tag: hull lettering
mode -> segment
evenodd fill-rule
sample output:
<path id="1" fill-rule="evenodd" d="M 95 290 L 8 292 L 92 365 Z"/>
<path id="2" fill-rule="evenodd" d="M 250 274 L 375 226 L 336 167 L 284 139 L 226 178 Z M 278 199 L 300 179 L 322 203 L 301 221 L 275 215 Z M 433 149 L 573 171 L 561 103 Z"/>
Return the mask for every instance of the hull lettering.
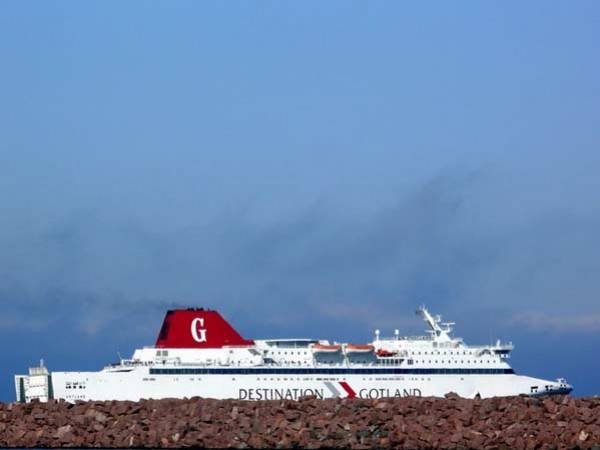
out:
<path id="1" fill-rule="evenodd" d="M 420 389 L 416 388 L 402 389 L 376 388 L 364 388 L 359 390 L 358 395 L 359 398 L 372 399 L 384 398 L 399 397 L 408 397 L 412 396 L 421 397 L 422 393 Z"/>
<path id="2" fill-rule="evenodd" d="M 317 389 L 305 388 L 307 389 L 297 388 L 280 389 L 272 388 L 251 388 L 249 389 L 239 389 L 238 395 L 238 399 L 243 400 L 280 400 L 284 399 L 295 400 L 305 396 L 315 396 L 319 399 L 324 399 L 324 394 L 322 389 Z"/>

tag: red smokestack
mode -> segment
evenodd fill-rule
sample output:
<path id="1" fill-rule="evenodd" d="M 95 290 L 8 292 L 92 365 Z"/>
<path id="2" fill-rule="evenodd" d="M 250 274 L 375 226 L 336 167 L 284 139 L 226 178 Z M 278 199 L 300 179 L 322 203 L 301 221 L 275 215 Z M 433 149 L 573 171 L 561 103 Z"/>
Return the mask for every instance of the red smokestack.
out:
<path id="1" fill-rule="evenodd" d="M 254 341 L 245 339 L 216 311 L 206 310 L 202 309 L 180 309 L 167 311 L 155 347 L 160 348 L 220 348 L 224 346 L 245 346 L 254 345 Z"/>

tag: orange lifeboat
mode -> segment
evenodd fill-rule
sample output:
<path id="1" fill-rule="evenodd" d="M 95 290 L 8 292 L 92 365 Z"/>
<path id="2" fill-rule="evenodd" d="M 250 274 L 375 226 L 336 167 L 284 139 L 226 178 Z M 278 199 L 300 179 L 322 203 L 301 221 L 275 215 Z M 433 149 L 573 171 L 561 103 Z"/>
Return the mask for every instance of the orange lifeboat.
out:
<path id="1" fill-rule="evenodd" d="M 389 357 L 397 356 L 398 352 L 386 350 L 384 349 L 378 349 L 376 353 L 378 357 L 384 357 L 382 358 Z"/>
<path id="2" fill-rule="evenodd" d="M 342 346 L 338 344 L 331 345 L 319 344 L 313 344 L 311 348 L 312 348 L 313 353 L 320 354 L 330 354 L 340 352 L 342 348 Z"/>
<path id="3" fill-rule="evenodd" d="M 375 350 L 373 345 L 363 345 L 347 344 L 346 347 L 346 353 L 349 354 L 362 354 L 371 353 Z"/>

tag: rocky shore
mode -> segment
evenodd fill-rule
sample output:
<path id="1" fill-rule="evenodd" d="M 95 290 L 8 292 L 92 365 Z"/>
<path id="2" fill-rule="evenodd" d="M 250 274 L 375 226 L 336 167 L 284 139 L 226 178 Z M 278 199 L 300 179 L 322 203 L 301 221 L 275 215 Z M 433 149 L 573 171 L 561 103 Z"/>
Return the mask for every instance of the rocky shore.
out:
<path id="1" fill-rule="evenodd" d="M 537 398 L 519 397 L 467 400 L 450 395 L 446 398 L 407 398 L 374 400 L 348 399 L 319 400 L 314 398 L 304 398 L 299 401 L 268 401 L 256 402 L 233 400 L 222 401 L 197 398 L 181 400 L 170 399 L 135 402 L 81 402 L 74 404 L 59 402 L 20 404 L 0 404 L 0 447 L 144 447 L 325 448 L 470 449 L 600 449 L 600 399 L 564 397 Z"/>

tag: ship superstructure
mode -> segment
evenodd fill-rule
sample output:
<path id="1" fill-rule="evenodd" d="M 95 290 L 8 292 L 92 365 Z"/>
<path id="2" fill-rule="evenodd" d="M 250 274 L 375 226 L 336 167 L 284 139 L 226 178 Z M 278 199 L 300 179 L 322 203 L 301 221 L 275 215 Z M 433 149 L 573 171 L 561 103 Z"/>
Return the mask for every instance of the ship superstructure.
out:
<path id="1" fill-rule="evenodd" d="M 79 400 L 137 400 L 145 398 L 170 398 L 199 397 L 223 399 L 229 398 L 250 400 L 297 399 L 310 394 L 318 398 L 341 397 L 378 398 L 408 396 L 442 396 L 450 392 L 469 398 L 527 394 L 534 395 L 568 394 L 573 388 L 563 379 L 551 381 L 516 374 L 508 363 L 514 345 L 497 341 L 494 345 L 474 346 L 465 344 L 462 339 L 452 336 L 453 323 L 445 323 L 422 306 L 416 311 L 428 325 L 427 334 L 422 336 L 401 336 L 397 329 L 392 337 L 381 337 L 378 329 L 372 342 L 364 344 L 340 343 L 317 339 L 244 339 L 217 311 L 205 309 L 181 309 L 168 311 L 154 346 L 135 350 L 132 357 L 107 366 L 96 372 L 48 372 L 43 366 L 30 369 L 30 375 L 15 375 L 17 401 L 57 398 L 73 402 Z"/>

